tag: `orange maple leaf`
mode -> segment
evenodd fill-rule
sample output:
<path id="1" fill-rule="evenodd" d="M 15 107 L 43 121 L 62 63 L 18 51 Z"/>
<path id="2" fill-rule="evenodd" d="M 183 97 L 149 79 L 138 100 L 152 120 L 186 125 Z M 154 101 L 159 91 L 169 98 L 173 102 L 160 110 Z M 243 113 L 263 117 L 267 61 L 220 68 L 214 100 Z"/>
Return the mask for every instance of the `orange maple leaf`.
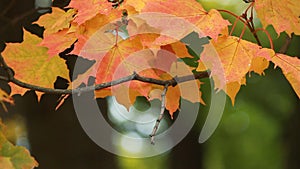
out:
<path id="1" fill-rule="evenodd" d="M 75 18 L 74 21 L 80 25 L 87 21 L 88 20 L 92 19 L 95 16 L 100 13 L 101 14 L 107 15 L 114 12 L 116 10 L 112 8 L 112 4 L 106 0 L 84 0 L 86 1 L 78 0 L 72 0 L 68 6 L 68 7 L 77 9 L 77 13 Z"/>
<path id="2" fill-rule="evenodd" d="M 74 32 L 69 32 L 69 29 L 64 29 L 62 30 L 52 34 L 44 34 L 44 37 L 42 41 L 39 45 L 44 46 L 48 48 L 48 53 L 50 57 L 57 55 L 65 50 L 71 46 L 77 39 Z"/>
<path id="3" fill-rule="evenodd" d="M 176 0 L 163 0 L 165 1 L 157 0 L 148 0 L 143 7 L 142 12 L 152 12 L 169 14 L 185 20 L 190 23 L 198 27 L 204 34 L 204 36 L 209 36 L 214 39 L 216 39 L 223 29 L 226 29 L 230 22 L 226 20 L 225 21 L 217 10 L 212 10 L 208 12 L 202 7 L 200 3 L 196 1 Z M 180 29 L 187 29 L 177 21 L 170 17 L 168 22 L 160 23 L 163 27 L 164 24 L 172 22 L 173 24 L 173 30 L 169 29 L 169 31 L 180 31 Z M 165 20 L 162 18 L 167 16 L 162 16 L 161 20 Z M 140 5 L 138 3 L 138 8 Z M 178 38 L 180 39 L 184 37 Z"/>
<path id="4" fill-rule="evenodd" d="M 292 0 L 256 0 L 255 3 L 255 8 L 257 12 L 257 14 L 264 28 L 268 27 L 267 26 L 272 24 L 278 35 L 285 30 L 290 36 L 292 32 L 293 33 L 300 35 L 300 17 L 299 19 L 300 12 L 299 14 L 300 9 L 299 2 Z"/>

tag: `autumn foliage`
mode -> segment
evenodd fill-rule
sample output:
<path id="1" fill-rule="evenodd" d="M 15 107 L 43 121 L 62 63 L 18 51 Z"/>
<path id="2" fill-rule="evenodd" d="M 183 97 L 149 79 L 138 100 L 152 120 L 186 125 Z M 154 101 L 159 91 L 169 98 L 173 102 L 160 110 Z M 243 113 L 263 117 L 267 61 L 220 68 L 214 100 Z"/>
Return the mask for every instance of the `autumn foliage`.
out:
<path id="1" fill-rule="evenodd" d="M 51 13 L 44 14 L 34 23 L 45 29 L 43 37 L 39 37 L 24 29 L 24 39 L 22 43 L 8 43 L 5 49 L 1 54 L 5 62 L 1 66 L 11 68 L 14 72 L 14 78 L 25 83 L 23 86 L 13 80 L 7 79 L 12 89 L 11 95 L 18 94 L 22 95 L 30 89 L 36 90 L 39 97 L 46 91 L 43 89 L 53 89 L 55 94 L 54 83 L 58 75 L 70 82 L 69 90 L 76 89 L 82 84 L 86 84 L 90 75 L 95 77 L 95 85 L 106 83 L 126 77 L 136 73 L 143 77 L 160 80 L 170 80 L 176 77 L 181 77 L 200 72 L 208 72 L 214 82 L 214 86 L 217 91 L 223 90 L 230 97 L 233 104 L 241 86 L 246 84 L 246 77 L 252 72 L 263 76 L 265 69 L 269 68 L 269 63 L 273 62 L 275 66 L 280 68 L 300 99 L 300 61 L 297 57 L 275 52 L 272 48 L 272 39 L 270 39 L 271 49 L 261 46 L 258 37 L 256 43 L 244 40 L 242 31 L 239 37 L 233 36 L 229 28 L 234 29 L 236 23 L 231 23 L 222 17 L 221 12 L 232 13 L 227 11 L 213 9 L 206 11 L 199 2 L 192 0 L 126 0 L 118 5 L 104 0 L 71 0 L 70 4 L 65 8 L 52 7 Z M 285 31 L 290 37 L 292 33 L 300 36 L 300 20 L 299 15 L 300 7 L 295 1 L 269 0 L 251 2 L 243 15 L 235 15 L 237 22 L 241 22 L 257 37 L 256 31 L 263 31 L 268 25 L 272 25 L 278 34 Z M 161 99 L 160 95 L 165 86 L 154 83 L 134 80 L 125 82 L 118 85 L 106 87 L 95 91 L 95 98 L 102 98 L 114 95 L 118 101 L 128 108 L 134 103 L 137 96 L 145 96 L 148 100 Z M 202 83 L 198 78 L 181 83 L 167 85 L 168 90 L 166 94 L 166 108 L 172 117 L 174 112 L 180 109 L 179 102 L 181 98 L 197 103 L 205 104 L 201 97 L 200 87 Z M 69 70 L 63 58 L 58 55 L 68 49 L 69 55 L 75 55 L 95 62 L 92 66 L 84 73 L 75 78 L 69 76 Z M 203 45 L 204 51 L 198 56 L 189 53 L 190 45 L 180 40 L 193 32 L 197 32 L 200 38 L 206 37 L 210 40 L 208 44 Z M 253 22 L 253 10 L 257 11 L 257 15 L 264 28 L 255 28 Z M 198 58 L 196 65 L 187 64 L 181 60 L 183 58 Z M 1 90 L 0 101 L 12 103 L 8 95 Z M 190 90 L 182 90 L 194 85 L 198 88 L 198 94 L 188 94 Z M 57 93 L 67 95 L 71 93 L 62 91 Z M 26 84 L 30 84 L 34 86 L 26 87 Z M 37 164 L 32 162 L 32 166 Z"/>

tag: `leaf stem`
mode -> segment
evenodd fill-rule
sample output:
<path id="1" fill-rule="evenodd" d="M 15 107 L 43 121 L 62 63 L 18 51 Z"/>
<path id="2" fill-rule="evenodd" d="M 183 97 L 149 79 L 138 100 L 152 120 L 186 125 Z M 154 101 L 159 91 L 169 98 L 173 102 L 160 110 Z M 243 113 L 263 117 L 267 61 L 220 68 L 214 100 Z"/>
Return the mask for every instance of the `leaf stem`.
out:
<path id="1" fill-rule="evenodd" d="M 269 32 L 262 28 L 258 28 L 254 31 L 255 35 L 258 31 L 263 31 L 267 36 L 269 40 L 270 46 L 271 49 L 274 50 L 274 47 L 272 39 L 270 34 L 269 33 Z"/>

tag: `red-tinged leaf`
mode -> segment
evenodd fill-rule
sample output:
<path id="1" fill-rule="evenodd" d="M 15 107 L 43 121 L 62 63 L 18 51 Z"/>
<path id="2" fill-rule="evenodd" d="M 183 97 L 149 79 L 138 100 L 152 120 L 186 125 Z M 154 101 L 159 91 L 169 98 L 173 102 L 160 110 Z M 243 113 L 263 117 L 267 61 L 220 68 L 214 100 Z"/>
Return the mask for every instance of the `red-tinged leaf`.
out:
<path id="1" fill-rule="evenodd" d="M 112 24 L 108 24 L 110 20 L 108 16 L 102 14 L 98 14 L 93 18 L 87 21 L 83 24 L 79 26 L 78 25 L 74 25 L 69 29 L 75 30 L 76 38 L 77 36 L 77 41 L 71 54 L 79 55 L 85 58 L 93 60 L 94 58 L 89 56 L 89 54 L 84 55 L 84 52 L 94 52 L 101 50 L 109 50 L 115 43 L 115 36 L 107 31 L 112 30 L 116 28 L 117 27 Z M 91 49 L 89 48 L 94 47 Z"/>
<path id="2" fill-rule="evenodd" d="M 45 34 L 50 34 L 58 32 L 59 30 L 63 30 L 64 29 L 69 28 L 71 22 L 74 18 L 72 17 L 75 15 L 75 11 L 74 9 L 70 9 L 66 12 L 63 10 L 59 8 L 55 7 L 52 8 L 52 13 L 48 14 L 42 15 L 37 22 L 34 22 L 37 24 L 44 27 L 45 29 L 44 35 Z"/>
<path id="3" fill-rule="evenodd" d="M 56 80 L 57 76 L 64 78 L 69 80 L 69 75 L 67 67 L 64 60 L 57 56 L 50 58 L 47 52 L 47 48 L 38 46 L 41 43 L 42 39 L 24 30 L 24 39 L 22 43 L 8 43 L 5 49 L 2 54 L 4 58 L 7 63 L 15 72 L 15 78 L 27 83 L 42 87 L 53 88 L 53 85 Z M 15 85 L 11 85 L 12 89 L 12 94 L 20 94 L 22 95 L 28 90 L 24 88 L 19 88 Z"/>
<path id="4" fill-rule="evenodd" d="M 296 57 L 293 57 L 282 54 L 276 54 L 272 59 L 272 61 L 274 64 L 282 69 L 283 73 L 291 85 L 298 96 L 300 99 L 300 59 Z"/>
<path id="5" fill-rule="evenodd" d="M 31 169 L 35 167 L 38 167 L 38 164 L 33 157 L 31 157 L 29 152 L 26 148 L 19 146 L 15 146 L 7 140 L 6 136 L 4 135 L 3 126 L 0 118 L 0 126 L 1 124 L 0 133 L 0 168 L 5 169 Z"/>
<path id="6" fill-rule="evenodd" d="M 77 39 L 75 35 L 75 33 L 71 33 L 67 32 L 69 31 L 68 29 L 64 29 L 62 30 L 52 34 L 45 34 L 43 39 L 40 45 L 48 48 L 48 53 L 50 57 L 57 55 L 65 50 L 71 46 Z"/>
<path id="7" fill-rule="evenodd" d="M 139 38 L 137 37 L 133 37 L 135 38 L 125 40 L 120 42 L 115 46 L 109 50 L 109 52 L 104 55 L 99 57 L 98 71 L 96 75 L 96 83 L 100 83 L 112 81 L 114 79 L 118 79 L 118 78 L 127 76 L 131 74 L 135 71 L 138 72 L 146 68 L 147 63 L 146 63 L 148 54 L 151 55 L 151 51 L 147 50 L 143 52 L 138 53 L 132 57 L 133 59 L 129 58 L 128 60 L 128 57 L 136 52 L 143 50 L 143 47 L 141 42 Z M 141 63 L 139 64 L 133 64 L 132 61 L 137 62 Z"/>
<path id="8" fill-rule="evenodd" d="M 226 19 L 225 21 L 217 10 L 212 10 L 207 13 L 201 5 L 201 4 L 196 1 L 174 0 L 167 0 L 163 1 L 159 0 L 148 0 L 141 12 L 155 12 L 169 14 L 173 15 L 180 18 L 184 19 L 188 22 L 198 27 L 204 34 L 204 36 L 209 36 L 215 40 L 219 34 L 230 24 Z M 182 25 L 178 24 L 174 19 L 174 17 L 170 17 L 167 23 L 164 15 L 160 19 L 155 18 L 160 26 L 166 26 L 163 24 L 174 23 L 173 30 L 169 29 L 168 31 L 178 31 L 181 29 L 188 29 Z"/>
<path id="9" fill-rule="evenodd" d="M 192 58 L 194 57 L 189 54 L 185 44 L 179 41 L 177 42 L 175 42 L 167 45 L 161 46 L 161 49 L 163 49 L 173 53 L 178 57 L 181 58 Z"/>
<path id="10" fill-rule="evenodd" d="M 96 43 L 92 41 L 96 40 L 98 44 L 98 49 L 101 50 L 103 49 L 108 50 L 115 44 L 116 38 L 111 32 L 117 29 L 121 25 L 117 24 L 122 20 L 122 9 L 117 8 L 119 9 L 114 9 L 106 14 L 100 13 L 102 12 L 95 13 L 95 15 L 82 23 L 78 25 L 79 24 L 74 24 L 70 27 L 71 32 L 75 32 L 77 39 L 77 41 L 71 54 L 79 55 L 84 57 L 88 59 L 91 59 L 88 54 L 84 55 L 82 52 L 83 48 L 86 50 L 88 49 L 83 46 L 87 46 L 92 44 L 90 43 L 95 43 L 91 45 L 96 45 Z M 129 6 L 126 10 L 132 14 L 136 13 L 136 12 L 133 8 Z M 106 36 L 110 36 L 110 39 L 105 38 Z M 110 4 L 110 9 L 111 7 L 111 2 Z M 91 40 L 92 37 L 93 40 Z M 88 43 L 90 44 L 85 44 Z"/>
<path id="11" fill-rule="evenodd" d="M 88 74 L 85 73 L 84 76 L 80 76 L 75 80 L 78 85 L 82 80 L 86 80 L 88 76 L 96 76 L 96 83 L 98 84 L 112 81 L 130 75 L 134 72 L 146 77 L 159 78 L 156 74 L 155 70 L 153 70 L 151 65 L 151 61 L 155 59 L 154 53 L 148 49 L 144 49 L 139 37 L 138 36 L 132 38 L 121 41 L 116 45 L 111 48 L 107 53 L 101 54 L 96 58 L 96 64 L 88 70 Z M 118 102 L 124 105 L 128 109 L 134 102 L 136 96 L 143 96 L 148 97 L 149 92 L 151 89 L 151 84 L 147 84 L 142 82 L 135 81 L 131 81 L 117 86 L 107 88 L 103 90 L 95 91 L 95 95 L 97 98 L 101 97 L 101 98 L 117 94 L 117 98 Z M 126 99 L 122 101 L 122 96 L 131 99 Z M 127 92 L 126 96 L 124 93 Z"/>
<path id="12" fill-rule="evenodd" d="M 92 19 L 95 16 L 100 13 L 101 14 L 107 15 L 116 11 L 117 10 L 112 8 L 112 3 L 111 3 L 106 0 L 72 0 L 69 5 L 68 7 L 77 9 L 77 13 L 75 18 L 74 21 L 80 25 L 87 21 L 88 20 Z"/>
<path id="13" fill-rule="evenodd" d="M 98 66 L 104 66 L 102 72 L 98 74 L 99 80 L 103 76 L 109 76 L 109 78 L 105 80 L 99 81 L 97 82 L 99 83 L 111 81 L 113 76 L 115 76 L 114 79 L 117 79 L 117 77 L 122 77 L 130 75 L 135 71 L 139 73 L 141 71 L 145 69 L 149 69 L 151 67 L 148 62 L 150 58 L 154 59 L 153 53 L 149 50 L 145 50 L 138 37 L 134 38 L 138 45 L 136 45 L 129 39 L 123 41 L 122 42 L 120 38 L 117 47 L 115 44 L 114 35 L 100 31 L 93 37 L 93 38 L 89 40 L 82 50 L 81 49 L 80 55 L 91 60 L 96 60 L 96 63 L 91 67 L 84 73 L 80 75 L 78 75 L 77 79 L 73 81 L 71 86 L 68 88 L 74 88 L 78 87 L 82 83 L 87 83 L 87 81 L 90 76 L 95 77 L 97 76 L 97 70 L 102 68 Z M 113 66 L 118 69 L 119 72 L 106 72 L 105 69 Z M 105 59 L 110 59 L 117 65 L 102 63 L 104 61 L 109 62 Z M 104 92 L 104 95 L 100 94 L 103 92 L 99 91 L 97 95 L 100 96 L 107 96 L 107 92 Z M 131 67 L 131 70 L 128 70 L 130 67 L 126 67 L 126 63 L 136 67 Z M 114 53 L 113 51 L 118 51 L 121 50 L 121 52 Z M 125 55 L 127 56 L 122 58 L 121 55 Z M 130 49 L 130 51 L 126 51 L 126 48 Z M 125 63 L 118 62 L 122 60 Z M 122 44 L 129 45 L 127 47 Z M 127 58 L 130 54 L 131 58 Z M 113 71 L 117 71 L 117 69 L 113 69 Z M 105 74 L 102 75 L 103 70 Z M 133 53 L 137 51 L 139 53 Z M 120 59 L 116 62 L 116 59 Z M 101 34 L 102 36 L 97 36 Z M 115 75 L 112 74 L 115 73 Z"/>
<path id="14" fill-rule="evenodd" d="M 107 82 L 121 78 L 130 75 L 135 72 L 142 76 L 153 78 L 160 78 L 156 75 L 156 71 L 152 69 L 151 62 L 154 58 L 155 59 L 152 51 L 148 49 L 145 50 L 141 50 L 142 47 L 139 41 L 139 37 L 134 39 L 121 42 L 106 55 L 100 61 L 97 74 L 96 75 L 96 84 Z M 137 93 L 133 97 L 139 96 L 143 96 L 147 97 L 151 89 L 151 84 L 141 82 L 137 81 L 133 81 L 122 84 L 131 90 L 136 91 L 130 93 Z M 120 90 L 118 86 L 112 88 L 112 92 Z M 101 91 L 96 95 L 100 97 Z M 128 108 L 129 104 L 124 105 Z M 107 96 L 105 92 L 103 96 Z M 130 99 L 134 101 L 136 99 Z M 131 48 L 130 50 L 127 48 Z M 140 49 L 141 51 L 137 51 Z M 119 101 L 120 103 L 123 101 Z"/>
<path id="15" fill-rule="evenodd" d="M 299 14 L 300 9 L 299 2 L 294 0 L 256 0 L 255 3 L 255 8 L 257 12 L 257 14 L 260 20 L 264 27 L 265 29 L 268 25 L 272 24 L 278 34 L 279 34 L 284 31 L 286 31 L 290 36 L 292 32 L 293 33 L 300 35 L 300 17 L 299 19 L 300 13 Z"/>
<path id="16" fill-rule="evenodd" d="M 225 35 L 229 34 L 228 33 L 228 26 L 231 25 L 229 21 L 228 20 L 224 20 L 221 15 L 217 10 L 213 9 L 211 9 L 208 13 L 197 22 L 195 23 L 198 27 L 205 35 L 209 36 L 213 39 L 217 39 L 220 34 Z"/>
<path id="17" fill-rule="evenodd" d="M 137 26 L 137 27 L 131 26 L 133 27 L 128 27 L 128 31 L 130 36 L 137 34 L 142 34 L 149 33 L 162 35 L 160 37 L 156 38 L 155 42 L 152 42 L 156 45 L 165 45 L 179 41 L 181 39 L 186 36 L 193 31 L 197 31 L 195 26 L 186 20 L 183 19 L 179 17 L 177 17 L 173 15 L 162 13 L 149 13 L 145 12 L 147 13 L 142 13 L 138 15 L 130 16 L 130 18 Z M 139 24 L 142 21 L 147 24 Z M 138 26 L 140 25 L 142 28 Z M 130 30 L 133 29 L 135 30 Z"/>

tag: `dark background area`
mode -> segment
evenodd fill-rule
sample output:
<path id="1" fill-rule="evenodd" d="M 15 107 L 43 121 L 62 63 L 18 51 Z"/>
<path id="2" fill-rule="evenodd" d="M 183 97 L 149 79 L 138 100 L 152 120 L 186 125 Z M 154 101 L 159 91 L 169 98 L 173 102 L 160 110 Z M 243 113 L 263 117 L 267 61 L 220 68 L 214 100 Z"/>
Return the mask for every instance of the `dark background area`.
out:
<path id="1" fill-rule="evenodd" d="M 198 139 L 209 105 L 201 109 L 196 123 L 190 133 L 176 146 L 170 152 L 154 157 L 142 159 L 132 159 L 120 157 L 105 151 L 95 144 L 85 133 L 79 123 L 70 98 L 55 112 L 55 107 L 60 96 L 56 95 L 44 94 L 39 103 L 34 92 L 29 90 L 24 96 L 14 95 L 15 102 L 14 106 L 7 105 L 9 112 L 5 113 L 0 107 L 0 114 L 3 119 L 14 119 L 16 115 L 21 116 L 25 119 L 31 148 L 31 153 L 39 163 L 39 169 L 69 169 L 124 168 L 132 168 L 131 164 L 138 168 L 165 169 L 180 169 L 187 168 L 191 169 L 212 168 L 216 169 L 220 168 L 264 168 L 269 165 L 269 168 L 298 169 L 300 165 L 299 159 L 300 151 L 300 135 L 298 131 L 300 127 L 300 106 L 298 98 L 278 68 L 274 70 L 271 65 L 264 77 L 253 76 L 249 78 L 247 86 L 242 88 L 236 99 L 236 104 L 234 108 L 228 103 L 220 125 L 213 137 L 203 144 L 198 144 Z M 37 20 L 40 15 L 34 8 L 34 0 L 0 0 L 0 50 L 5 49 L 5 43 L 12 42 L 22 42 L 22 27 L 41 37 L 43 29 L 30 23 Z M 237 134 L 230 134 L 227 123 L 231 124 L 232 130 L 241 127 L 240 121 L 230 121 L 231 115 L 244 111 L 250 113 L 250 119 L 262 119 L 250 123 L 246 130 Z M 75 56 L 67 57 L 62 53 L 71 71 L 75 60 Z M 105 99 L 97 99 L 105 117 L 107 103 Z M 68 1 L 57 1 L 53 1 L 53 6 L 63 7 L 67 5 Z M 58 77 L 56 88 L 66 87 L 66 82 Z M 0 82 L 0 87 L 10 93 L 9 85 L 4 82 Z M 207 80 L 202 92 L 209 93 L 210 87 Z M 265 133 L 276 132 L 264 143 Z M 267 164 L 273 159 L 277 167 Z M 299 37 L 296 37 L 293 43 L 299 44 Z M 204 94 L 204 100 L 209 100 L 209 94 Z M 269 124 L 276 126 L 267 130 Z M 255 152 L 247 154 L 248 148 Z M 255 145 L 244 145 L 256 141 Z M 277 166 L 279 158 L 281 166 Z M 262 156 L 256 158 L 257 153 Z M 252 129 L 258 131 L 252 133 Z M 240 144 L 243 140 L 246 144 Z M 261 113 L 257 116 L 255 112 Z M 259 153 L 265 151 L 269 153 Z"/>

